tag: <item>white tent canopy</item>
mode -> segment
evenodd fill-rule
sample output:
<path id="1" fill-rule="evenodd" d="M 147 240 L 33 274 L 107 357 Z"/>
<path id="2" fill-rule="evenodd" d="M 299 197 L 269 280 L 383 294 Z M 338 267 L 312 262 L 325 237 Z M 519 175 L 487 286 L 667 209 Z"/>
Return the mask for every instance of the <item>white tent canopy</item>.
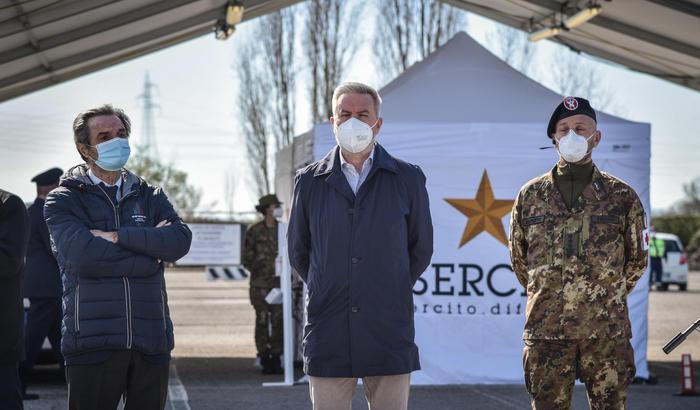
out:
<path id="1" fill-rule="evenodd" d="M 382 115 L 387 123 L 412 122 L 419 118 L 421 122 L 486 122 L 511 123 L 518 122 L 539 123 L 548 118 L 554 108 L 561 100 L 560 96 L 518 72 L 471 39 L 464 33 L 459 33 L 451 42 L 437 51 L 427 59 L 413 66 L 382 89 L 381 94 L 384 102 Z M 599 120 L 606 123 L 622 123 L 622 119 L 601 113 Z M 433 108 L 426 110 L 427 105 Z"/>
<path id="2" fill-rule="evenodd" d="M 468 219 L 445 199 L 474 199 L 485 174 L 497 199 L 512 200 L 526 181 L 551 169 L 556 160 L 555 151 L 538 149 L 552 144 L 545 134 L 549 116 L 562 97 L 527 78 L 498 59 L 465 34 L 460 33 L 425 60 L 413 66 L 382 90 L 384 123 L 378 139 L 393 155 L 420 166 L 426 175 L 435 231 L 435 252 L 432 263 L 414 289 L 417 336 L 423 369 L 412 378 L 415 383 L 440 384 L 467 383 L 522 383 L 521 339 L 526 299 L 510 268 L 507 246 L 485 231 L 460 248 L 460 240 Z M 649 210 L 649 187 L 650 127 L 599 112 L 598 119 L 604 137 L 594 156 L 599 167 L 628 181 L 637 191 Z M 289 204 L 290 170 L 323 156 L 335 143 L 329 123 L 318 125 L 278 156 L 278 192 Z M 644 278 L 630 298 L 638 376 L 647 378 L 646 353 L 647 284 Z M 505 214 L 501 220 L 505 231 L 510 218 Z"/>

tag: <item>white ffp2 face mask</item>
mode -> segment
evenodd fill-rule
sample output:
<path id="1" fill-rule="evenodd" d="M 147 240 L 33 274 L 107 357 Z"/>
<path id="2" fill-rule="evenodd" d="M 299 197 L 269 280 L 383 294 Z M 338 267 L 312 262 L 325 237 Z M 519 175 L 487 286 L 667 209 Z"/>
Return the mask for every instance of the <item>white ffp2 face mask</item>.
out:
<path id="1" fill-rule="evenodd" d="M 595 134 L 595 132 L 587 138 L 583 136 L 576 134 L 573 130 L 569 130 L 568 134 L 559 139 L 558 148 L 559 153 L 566 162 L 575 163 L 580 161 L 589 153 L 588 142 Z"/>
<path id="2" fill-rule="evenodd" d="M 370 126 L 362 121 L 354 117 L 352 117 L 334 128 L 336 140 L 339 146 L 348 152 L 353 153 L 357 153 L 361 152 L 367 148 L 373 140 L 374 136 L 372 128 L 377 124 L 378 120 L 374 125 Z"/>
<path id="3" fill-rule="evenodd" d="M 273 211 L 273 217 L 277 219 L 282 218 L 283 214 L 284 216 L 284 212 L 283 209 L 280 207 L 275 207 Z"/>

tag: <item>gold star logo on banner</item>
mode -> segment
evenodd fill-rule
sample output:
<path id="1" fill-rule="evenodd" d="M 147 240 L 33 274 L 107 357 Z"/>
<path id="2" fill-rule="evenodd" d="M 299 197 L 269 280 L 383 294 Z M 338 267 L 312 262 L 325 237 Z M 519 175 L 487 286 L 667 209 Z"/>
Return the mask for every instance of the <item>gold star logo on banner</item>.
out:
<path id="1" fill-rule="evenodd" d="M 513 206 L 514 200 L 509 200 L 495 199 L 490 181 L 486 170 L 484 170 L 482 178 L 475 199 L 446 199 L 444 200 L 468 217 L 468 221 L 460 242 L 460 248 L 484 231 L 489 233 L 500 242 L 507 246 L 508 244 L 506 234 L 502 222 L 502 218 L 510 212 Z"/>

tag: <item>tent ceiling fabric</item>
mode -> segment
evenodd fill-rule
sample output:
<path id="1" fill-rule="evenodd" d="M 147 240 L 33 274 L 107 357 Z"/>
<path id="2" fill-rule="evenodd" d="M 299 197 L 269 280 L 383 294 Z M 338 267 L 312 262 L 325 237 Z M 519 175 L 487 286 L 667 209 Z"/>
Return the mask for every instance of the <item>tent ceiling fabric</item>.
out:
<path id="1" fill-rule="evenodd" d="M 700 0 L 604 0 L 595 2 L 602 7 L 602 12 L 591 20 L 569 31 L 564 31 L 551 39 L 579 51 L 700 91 Z M 441 0 L 444 2 L 528 32 L 560 23 L 562 11 L 568 16 L 590 4 L 589 0 Z"/>
<path id="2" fill-rule="evenodd" d="M 217 20 L 225 16 L 227 0 L 9 0 L 0 2 L 0 102 L 122 62 L 211 32 Z M 295 3 L 300 0 L 246 0 L 243 20 L 247 20 L 273 12 Z"/>

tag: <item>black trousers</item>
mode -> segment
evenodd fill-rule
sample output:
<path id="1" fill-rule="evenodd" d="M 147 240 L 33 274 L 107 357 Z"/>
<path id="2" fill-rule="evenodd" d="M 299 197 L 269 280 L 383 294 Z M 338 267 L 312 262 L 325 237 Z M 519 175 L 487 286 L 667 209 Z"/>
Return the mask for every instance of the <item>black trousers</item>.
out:
<path id="1" fill-rule="evenodd" d="M 18 364 L 15 363 L 10 365 L 4 364 L 0 365 L 0 409 L 5 410 L 23 410 L 22 394 L 18 371 Z"/>
<path id="2" fill-rule="evenodd" d="M 168 387 L 169 363 L 159 364 L 151 363 L 144 359 L 141 353 L 131 350 L 114 352 L 107 361 L 98 364 L 80 365 L 68 365 L 66 369 L 69 397 L 69 410 L 107 410 L 116 409 L 122 396 L 125 398 L 125 410 L 151 410 L 164 409 L 166 403 Z"/>
<path id="3" fill-rule="evenodd" d="M 57 362 L 63 367 L 63 358 L 61 354 L 61 334 L 62 302 L 60 298 L 34 299 L 32 297 L 25 327 L 25 345 L 26 357 L 24 361 L 20 363 L 19 371 L 20 379 L 22 383 L 23 391 L 26 391 L 28 381 L 31 375 L 32 368 L 40 354 L 44 340 L 48 337 L 50 343 Z"/>
<path id="4" fill-rule="evenodd" d="M 662 257 L 650 257 L 650 284 L 657 283 L 661 283 L 663 271 Z"/>

